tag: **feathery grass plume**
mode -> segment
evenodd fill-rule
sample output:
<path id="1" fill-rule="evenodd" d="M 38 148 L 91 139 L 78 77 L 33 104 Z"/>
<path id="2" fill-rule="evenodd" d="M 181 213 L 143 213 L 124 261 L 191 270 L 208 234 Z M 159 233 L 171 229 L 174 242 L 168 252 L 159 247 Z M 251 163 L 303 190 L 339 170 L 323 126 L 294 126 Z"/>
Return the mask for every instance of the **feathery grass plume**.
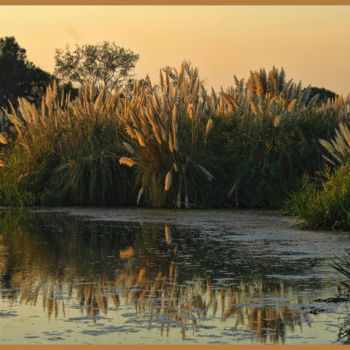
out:
<path id="1" fill-rule="evenodd" d="M 135 153 L 135 149 L 127 142 L 122 141 L 124 142 L 121 143 L 125 146 L 126 149 L 129 153 L 133 154 Z"/>
<path id="2" fill-rule="evenodd" d="M 255 115 L 259 114 L 258 113 L 258 111 L 253 101 L 250 102 L 251 108 L 252 110 Z"/>
<path id="3" fill-rule="evenodd" d="M 189 104 L 187 109 L 189 114 L 190 119 L 193 119 L 194 113 L 193 106 L 192 102 L 191 104 Z"/>
<path id="4" fill-rule="evenodd" d="M 222 91 L 221 93 L 220 91 L 220 94 L 228 106 L 230 112 L 233 112 L 235 110 L 236 104 L 234 103 L 235 101 L 233 97 L 231 96 L 230 96 Z"/>
<path id="5" fill-rule="evenodd" d="M 170 188 L 172 181 L 172 172 L 170 171 L 166 174 L 165 181 L 165 188 L 164 186 L 165 191 L 168 191 Z"/>
<path id="6" fill-rule="evenodd" d="M 280 123 L 280 116 L 276 115 L 278 116 L 275 116 L 274 123 L 273 122 L 274 127 L 278 127 L 278 126 Z"/>
<path id="7" fill-rule="evenodd" d="M 216 112 L 221 113 L 227 116 L 232 116 L 236 113 L 240 113 L 243 117 L 251 113 L 260 119 L 265 114 L 269 114 L 271 117 L 278 114 L 284 117 L 289 113 L 296 113 L 307 109 L 311 111 L 316 108 L 316 97 L 309 101 L 310 88 L 302 89 L 301 82 L 297 85 L 291 80 L 286 83 L 285 78 L 285 73 L 282 67 L 280 72 L 275 66 L 268 74 L 264 69 L 255 72 L 251 72 L 248 80 L 245 84 L 244 79 L 239 80 L 234 76 L 236 86 L 229 87 L 226 91 L 220 93 L 221 97 L 220 102 L 215 104 Z M 221 100 L 227 105 L 227 110 L 221 106 Z"/>
<path id="8" fill-rule="evenodd" d="M 137 139 L 139 143 L 140 146 L 145 147 L 146 147 L 145 141 L 142 135 L 135 129 L 134 132 L 137 137 Z"/>
<path id="9" fill-rule="evenodd" d="M 163 90 L 164 87 L 164 81 L 163 77 L 162 70 L 160 70 L 160 85 Z"/>
<path id="10" fill-rule="evenodd" d="M 176 132 L 173 131 L 172 138 L 174 150 L 177 152 L 179 152 L 179 146 L 177 137 Z M 175 162 L 174 164 L 176 164 Z"/>
<path id="11" fill-rule="evenodd" d="M 136 204 L 139 205 L 141 198 L 144 192 L 144 188 L 142 186 L 138 193 L 137 200 Z"/>
<path id="12" fill-rule="evenodd" d="M 173 153 L 174 151 L 173 143 L 172 139 L 171 132 L 169 132 L 168 137 L 168 144 L 170 152 Z"/>
<path id="13" fill-rule="evenodd" d="M 170 245 L 172 241 L 171 232 L 169 227 L 167 226 L 169 225 L 165 225 L 165 239 L 167 243 L 168 244 Z"/>
<path id="14" fill-rule="evenodd" d="M 0 133 L 0 143 L 4 144 L 8 144 L 8 140 L 4 134 L 5 133 Z"/>
<path id="15" fill-rule="evenodd" d="M 133 247 L 128 247 L 127 249 L 123 250 L 120 251 L 120 258 L 123 259 L 128 259 L 135 255 L 135 251 Z"/>
<path id="16" fill-rule="evenodd" d="M 313 96 L 308 103 L 308 108 L 312 108 L 315 107 L 315 106 L 319 99 L 319 94 L 317 94 Z"/>
<path id="17" fill-rule="evenodd" d="M 257 95 L 260 99 L 262 99 L 264 94 L 264 88 L 262 80 L 256 75 L 258 74 L 255 74 L 256 91 Z"/>
<path id="18" fill-rule="evenodd" d="M 296 105 L 297 100 L 296 98 L 294 99 L 289 103 L 287 108 L 288 112 L 292 112 L 294 108 L 295 104 Z"/>
<path id="19" fill-rule="evenodd" d="M 130 158 L 126 157 L 122 157 L 119 159 L 119 163 L 122 164 L 126 165 L 130 167 L 132 167 L 136 164 L 138 163 L 134 160 Z"/>
<path id="20" fill-rule="evenodd" d="M 175 104 L 172 111 L 172 126 L 173 132 L 175 135 L 178 129 L 177 113 L 177 109 L 176 104 Z"/>
<path id="21" fill-rule="evenodd" d="M 350 145 L 350 132 L 348 128 L 344 123 L 340 123 L 339 125 L 339 129 L 341 133 L 342 136 L 346 142 L 349 147 Z"/>
<path id="22" fill-rule="evenodd" d="M 343 164 L 350 150 L 350 132 L 347 126 L 343 123 L 339 123 L 339 131 L 337 128 L 335 137 L 330 143 L 323 139 L 318 140 L 320 143 L 330 154 L 338 163 Z M 334 164 L 334 162 L 324 155 L 323 157 L 332 164 Z"/>

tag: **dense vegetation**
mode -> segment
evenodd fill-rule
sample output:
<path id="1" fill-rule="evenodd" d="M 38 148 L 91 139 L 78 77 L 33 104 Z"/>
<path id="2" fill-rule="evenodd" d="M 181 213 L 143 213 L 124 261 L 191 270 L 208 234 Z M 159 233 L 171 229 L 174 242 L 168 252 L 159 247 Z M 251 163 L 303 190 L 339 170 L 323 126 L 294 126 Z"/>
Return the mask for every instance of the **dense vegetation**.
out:
<path id="1" fill-rule="evenodd" d="M 17 106 L 17 99 L 20 97 L 24 97 L 30 101 L 33 102 L 37 101 L 45 91 L 45 89 L 53 80 L 53 76 L 37 67 L 27 59 L 26 50 L 21 48 L 14 37 L 0 38 L 0 106 L 7 107 L 9 100 L 15 106 Z"/>
<path id="2" fill-rule="evenodd" d="M 317 103 L 317 95 L 310 97 L 311 90 L 286 79 L 284 70 L 273 69 L 267 73 L 264 69 L 252 73 L 247 81 L 235 79 L 235 85 L 218 94 L 213 90 L 209 93 L 200 79 L 198 71 L 186 62 L 179 72 L 167 68 L 160 71 L 160 83 L 154 86 L 149 78 L 132 84 L 134 89 L 127 94 L 98 87 L 92 84 L 83 86 L 75 100 L 63 91 L 59 93 L 55 84 L 47 89 L 41 103 L 37 106 L 22 98 L 18 99 L 18 107 L 6 112 L 13 127 L 0 137 L 3 142 L 0 193 L 0 200 L 3 205 L 52 205 L 63 204 L 102 205 L 142 205 L 158 207 L 234 207 L 281 208 L 289 193 L 300 189 L 305 175 L 312 177 L 324 168 L 323 148 L 318 139 L 330 140 L 339 122 L 346 119 L 349 101 L 339 97 L 326 103 Z"/>
<path id="3" fill-rule="evenodd" d="M 314 179 L 305 179 L 302 189 L 298 192 L 293 192 L 286 204 L 287 212 L 297 215 L 303 219 L 303 226 L 316 229 L 337 229 L 348 230 L 350 227 L 350 161 L 349 155 L 350 147 L 350 132 L 346 124 L 340 122 L 335 138 L 331 142 L 321 139 L 320 142 L 325 150 L 324 158 L 330 164 Z"/>
<path id="4" fill-rule="evenodd" d="M 301 83 L 286 80 L 285 71 L 274 68 L 269 72 L 263 70 L 252 72 L 247 80 L 234 78 L 233 86 L 219 92 L 207 90 L 200 78 L 198 70 L 185 62 L 179 71 L 170 67 L 161 68 L 159 81 L 156 85 L 147 77 L 138 81 L 130 81 L 130 74 L 140 56 L 109 42 L 56 51 L 56 77 L 44 72 L 28 61 L 25 49 L 21 48 L 13 37 L 0 38 L 0 104 L 10 126 L 0 132 L 0 204 L 10 206 L 51 205 L 137 205 L 173 208 L 234 207 L 257 208 L 284 208 L 285 212 L 302 217 L 304 226 L 312 228 L 350 229 L 350 156 L 350 133 L 346 125 L 350 110 L 350 100 L 323 88 L 303 87 Z M 1 128 L 7 125 L 2 116 Z M 79 83 L 79 90 L 72 87 Z"/>

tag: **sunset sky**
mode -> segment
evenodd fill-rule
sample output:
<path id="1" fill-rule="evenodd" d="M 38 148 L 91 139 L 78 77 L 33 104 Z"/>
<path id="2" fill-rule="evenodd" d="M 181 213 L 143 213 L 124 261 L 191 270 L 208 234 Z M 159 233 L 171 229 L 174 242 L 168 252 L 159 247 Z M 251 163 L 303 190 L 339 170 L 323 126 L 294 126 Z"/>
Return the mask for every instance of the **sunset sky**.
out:
<path id="1" fill-rule="evenodd" d="M 119 45 L 132 50 L 140 55 L 135 71 L 135 76 L 142 79 L 148 72 L 152 79 L 158 79 L 159 69 L 167 65 L 179 68 L 184 59 L 190 60 L 199 69 L 201 77 L 205 79 L 208 87 L 224 88 L 232 84 L 234 74 L 239 78 L 246 78 L 251 70 L 262 68 L 270 69 L 273 65 L 286 68 L 287 79 L 302 80 L 303 84 L 324 87 L 339 93 L 347 94 L 350 90 L 350 6 L 1 6 L 0 36 L 15 36 L 20 46 L 26 49 L 28 57 L 34 64 L 47 71 L 53 73 L 55 49 L 68 45 L 114 41 Z"/>

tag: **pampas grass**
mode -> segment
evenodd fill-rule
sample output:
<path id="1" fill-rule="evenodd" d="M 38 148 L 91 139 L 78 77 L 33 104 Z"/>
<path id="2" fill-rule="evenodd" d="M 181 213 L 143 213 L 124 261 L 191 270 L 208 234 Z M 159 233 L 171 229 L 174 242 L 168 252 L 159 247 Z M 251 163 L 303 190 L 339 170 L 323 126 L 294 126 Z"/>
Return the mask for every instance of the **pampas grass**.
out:
<path id="1" fill-rule="evenodd" d="M 204 89 L 202 83 L 199 79 L 198 71 L 185 62 L 178 73 L 175 69 L 171 77 L 169 69 L 165 69 L 164 76 L 160 70 L 159 91 L 153 91 L 151 84 L 137 86 L 130 97 L 126 97 L 118 112 L 118 117 L 124 123 L 126 132 L 130 137 L 129 141 L 134 151 L 132 157 L 137 163 L 135 169 L 139 186 L 145 190 L 144 196 L 146 201 L 150 201 L 152 205 L 159 206 L 179 207 L 188 205 L 186 198 L 192 197 L 192 203 L 196 206 L 202 206 L 200 198 L 202 190 L 198 185 L 207 179 L 209 171 L 205 170 L 207 165 L 201 164 L 206 148 L 207 137 L 214 121 L 209 122 L 208 105 L 202 94 Z M 207 171 L 206 178 L 200 175 Z"/>
<path id="2" fill-rule="evenodd" d="M 2 179 L 0 201 L 7 204 L 6 197 L 17 198 L 19 204 L 22 191 L 28 195 L 22 203 L 52 202 L 57 195 L 57 204 L 86 204 L 141 205 L 178 208 L 209 207 L 279 207 L 290 192 L 299 188 L 304 174 L 312 175 L 324 166 L 323 151 L 319 139 L 328 140 L 334 136 L 334 127 L 346 119 L 350 111 L 350 99 L 341 97 L 319 104 L 317 95 L 310 99 L 310 89 L 287 79 L 285 72 L 274 67 L 268 72 L 263 69 L 251 72 L 247 80 L 234 77 L 233 85 L 218 92 L 207 90 L 196 68 L 185 61 L 179 70 L 167 67 L 160 70 L 158 85 L 151 82 L 148 76 L 143 80 L 134 82 L 131 90 L 122 95 L 115 91 L 98 90 L 93 84 L 82 87 L 76 99 L 59 92 L 55 84 L 47 89 L 39 107 L 19 98 L 18 108 L 5 111 L 13 130 L 1 133 L 0 175 Z M 335 132 L 335 142 L 321 141 L 333 155 L 332 159 L 337 161 L 348 143 L 345 128 Z"/>
<path id="3" fill-rule="evenodd" d="M 118 94 L 108 94 L 104 89 L 99 91 L 92 85 L 88 86 L 81 90 L 78 97 L 72 101 L 65 95 L 58 96 L 56 86 L 49 87 L 42 99 L 42 105 L 38 108 L 23 99 L 19 99 L 19 107 L 17 111 L 7 112 L 7 116 L 16 128 L 16 135 L 14 144 L 10 147 L 4 158 L 5 164 L 11 165 L 11 159 L 14 153 L 21 154 L 21 164 L 18 171 L 21 175 L 17 177 L 17 187 L 39 194 L 47 190 L 51 190 L 59 194 L 61 203 L 85 204 L 120 203 L 129 199 L 131 193 L 129 188 L 130 174 L 115 160 L 115 154 L 121 155 L 122 151 L 120 141 L 124 132 L 117 119 L 115 114 L 120 98 Z M 40 194 L 37 199 L 39 202 Z"/>
<path id="4" fill-rule="evenodd" d="M 320 139 L 320 143 L 339 164 L 343 164 L 350 150 L 350 132 L 348 128 L 344 123 L 339 123 L 339 129 L 335 130 L 336 135 L 334 139 L 329 142 L 323 139 Z M 334 165 L 336 164 L 330 159 L 326 155 L 322 156 L 329 162 Z"/>

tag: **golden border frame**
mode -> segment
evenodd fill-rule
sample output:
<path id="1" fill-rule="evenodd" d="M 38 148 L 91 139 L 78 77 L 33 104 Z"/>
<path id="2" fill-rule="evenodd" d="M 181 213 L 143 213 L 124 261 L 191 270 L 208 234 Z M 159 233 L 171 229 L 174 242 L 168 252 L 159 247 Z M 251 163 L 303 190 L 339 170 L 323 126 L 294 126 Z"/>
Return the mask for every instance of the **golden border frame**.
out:
<path id="1" fill-rule="evenodd" d="M 213 6 L 232 5 L 287 5 L 301 5 L 305 6 L 314 5 L 329 5 L 333 6 L 346 5 L 350 5 L 350 0 L 164 0 L 90 0 L 0 0 L 0 5 L 100 5 L 174 5 L 209 5 Z"/>

